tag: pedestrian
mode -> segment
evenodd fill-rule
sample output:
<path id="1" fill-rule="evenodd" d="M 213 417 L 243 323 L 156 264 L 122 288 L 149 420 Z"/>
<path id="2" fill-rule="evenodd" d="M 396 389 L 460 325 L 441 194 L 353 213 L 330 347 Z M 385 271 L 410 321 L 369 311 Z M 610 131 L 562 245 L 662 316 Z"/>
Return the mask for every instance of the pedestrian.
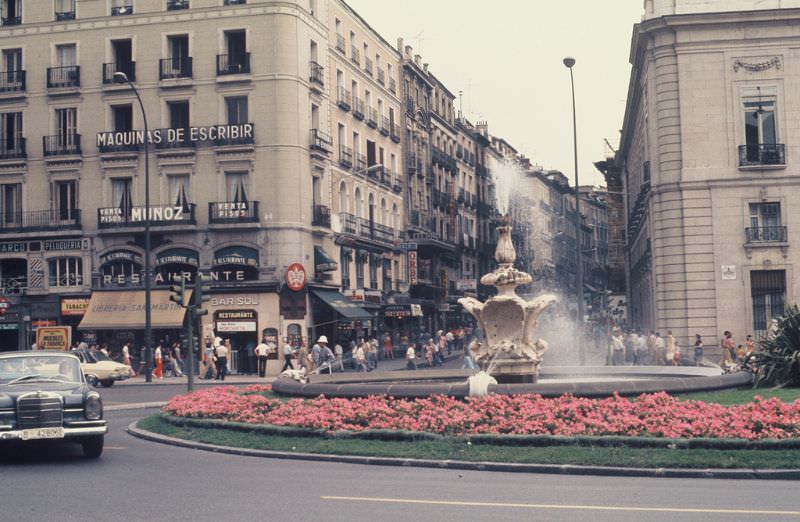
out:
<path id="1" fill-rule="evenodd" d="M 318 338 L 317 342 L 313 345 L 311 354 L 313 359 L 313 364 L 314 368 L 318 368 L 321 364 L 322 344 L 327 344 L 327 337 L 323 335 Z"/>
<path id="2" fill-rule="evenodd" d="M 425 353 L 426 361 L 429 367 L 433 367 L 434 363 L 434 356 L 435 344 L 433 338 L 430 338 L 425 346 Z"/>
<path id="3" fill-rule="evenodd" d="M 159 379 L 163 379 L 163 367 L 162 350 L 161 345 L 162 341 L 160 341 L 155 350 L 154 355 L 155 366 L 154 375 Z"/>
<path id="4" fill-rule="evenodd" d="M 387 332 L 384 336 L 383 341 L 384 357 L 387 359 L 394 359 L 393 346 L 391 335 Z"/>
<path id="5" fill-rule="evenodd" d="M 463 352 L 463 360 L 462 369 L 475 369 L 475 364 L 472 359 L 470 351 L 465 349 Z"/>
<path id="6" fill-rule="evenodd" d="M 657 365 L 658 363 L 655 357 L 656 353 L 657 338 L 655 333 L 652 329 L 647 339 L 647 357 L 648 363 Z"/>
<path id="7" fill-rule="evenodd" d="M 343 348 L 340 343 L 337 342 L 334 347 L 335 361 L 335 365 L 340 372 L 344 372 L 343 357 Z"/>
<path id="8" fill-rule="evenodd" d="M 109 357 L 109 354 L 108 347 L 107 343 L 104 343 L 101 345 L 100 352 L 107 357 Z"/>
<path id="9" fill-rule="evenodd" d="M 297 353 L 298 366 L 298 370 L 302 369 L 305 373 L 305 375 L 309 375 L 313 369 L 313 362 L 311 359 L 309 351 L 305 343 L 301 341 L 301 346 Z"/>
<path id="10" fill-rule="evenodd" d="M 703 344 L 702 339 L 700 334 L 696 334 L 695 338 L 694 347 L 694 355 L 695 365 L 699 367 L 702 363 L 703 355 Z"/>
<path id="11" fill-rule="evenodd" d="M 746 335 L 746 340 L 745 345 L 746 353 L 749 354 L 753 353 L 755 350 L 755 344 L 753 338 L 750 334 Z"/>
<path id="12" fill-rule="evenodd" d="M 217 370 L 216 379 L 219 380 L 224 381 L 227 373 L 228 372 L 227 361 L 230 350 L 229 351 L 230 344 L 230 340 L 227 338 L 224 344 L 221 342 L 221 338 L 217 337 L 214 341 L 218 344 L 214 347 L 215 349 L 216 364 Z"/>
<path id="13" fill-rule="evenodd" d="M 451 330 L 446 333 L 445 338 L 447 353 L 449 356 L 452 352 L 453 346 L 455 341 L 455 337 L 453 333 L 453 330 Z"/>
<path id="14" fill-rule="evenodd" d="M 262 340 L 254 349 L 254 354 L 257 359 L 257 372 L 259 377 L 263 378 L 266 374 L 267 359 L 270 349 L 267 343 L 266 344 L 266 339 L 262 339 Z"/>
<path id="15" fill-rule="evenodd" d="M 289 342 L 285 342 L 283 347 L 283 351 L 284 363 L 281 372 L 294 369 L 292 362 L 292 358 L 294 357 L 294 350 Z"/>
<path id="16" fill-rule="evenodd" d="M 721 366 L 724 368 L 732 366 L 735 355 L 736 344 L 732 336 L 732 332 L 726 330 L 723 334 L 723 336 L 720 342 L 720 346 L 722 354 Z"/>
<path id="17" fill-rule="evenodd" d="M 636 344 L 636 348 L 634 354 L 634 365 L 642 365 L 643 360 L 647 353 L 647 339 L 644 333 L 638 333 L 637 338 Z"/>
<path id="18" fill-rule="evenodd" d="M 406 360 L 406 370 L 417 370 L 416 357 L 416 352 L 413 343 L 407 347 L 405 356 Z"/>
<path id="19" fill-rule="evenodd" d="M 133 368 L 131 361 L 128 344 L 124 343 L 122 349 L 122 354 L 123 364 L 129 367 L 130 372 L 131 376 L 137 376 Z"/>
<path id="20" fill-rule="evenodd" d="M 361 372 L 365 372 L 369 371 L 367 364 L 365 349 L 365 343 L 362 339 L 355 349 L 355 355 L 356 367 L 357 371 Z"/>
<path id="21" fill-rule="evenodd" d="M 621 329 L 619 327 L 615 327 L 612 336 L 612 359 L 611 363 L 614 365 L 621 365 L 624 359 L 625 346 Z"/>
<path id="22" fill-rule="evenodd" d="M 322 345 L 320 360 L 321 358 L 321 364 L 318 370 L 319 373 L 322 373 L 326 369 L 331 376 L 332 374 L 332 368 L 336 358 L 333 352 L 327 344 Z"/>
<path id="23" fill-rule="evenodd" d="M 676 346 L 676 342 L 671 330 L 668 330 L 665 340 L 666 351 L 665 356 L 665 361 L 669 364 L 673 364 L 675 356 Z"/>
<path id="24" fill-rule="evenodd" d="M 660 334 L 660 332 L 656 332 L 656 340 L 655 363 L 657 365 L 665 365 L 665 342 L 664 338 Z"/>
<path id="25" fill-rule="evenodd" d="M 248 369 L 247 374 L 256 374 L 258 371 L 258 357 L 255 351 L 256 344 L 252 340 L 247 342 L 245 349 L 247 355 L 248 361 Z"/>

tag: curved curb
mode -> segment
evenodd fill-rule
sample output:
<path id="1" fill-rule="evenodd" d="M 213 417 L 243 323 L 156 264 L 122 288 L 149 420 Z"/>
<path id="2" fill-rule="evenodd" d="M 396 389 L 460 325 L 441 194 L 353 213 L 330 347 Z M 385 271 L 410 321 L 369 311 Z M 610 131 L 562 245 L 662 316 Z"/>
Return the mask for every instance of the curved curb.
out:
<path id="1" fill-rule="evenodd" d="M 175 446 L 224 454 L 253 457 L 370 465 L 431 468 L 478 471 L 553 474 L 608 476 L 670 478 L 758 479 L 763 480 L 800 480 L 800 469 L 783 470 L 711 469 L 638 468 L 509 463 L 460 461 L 456 460 L 413 459 L 386 457 L 375 457 L 287 452 L 230 447 L 186 440 L 154 433 L 137 427 L 138 419 L 128 426 L 127 431 L 130 435 L 145 440 Z"/>
<path id="2" fill-rule="evenodd" d="M 136 410 L 141 409 L 160 408 L 166 405 L 167 401 L 158 401 L 156 402 L 147 402 L 137 403 L 123 404 L 119 404 L 104 406 L 104 411 L 117 411 Z"/>

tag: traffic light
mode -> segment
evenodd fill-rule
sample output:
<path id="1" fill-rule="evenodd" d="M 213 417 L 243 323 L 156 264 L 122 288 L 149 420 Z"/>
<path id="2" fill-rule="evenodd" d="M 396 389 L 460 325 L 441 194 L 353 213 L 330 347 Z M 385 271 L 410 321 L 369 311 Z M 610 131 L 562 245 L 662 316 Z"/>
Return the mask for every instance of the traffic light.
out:
<path id="1" fill-rule="evenodd" d="M 203 308 L 203 303 L 207 302 L 211 299 L 207 294 L 211 287 L 204 282 L 208 280 L 208 277 L 202 274 L 198 273 L 196 280 L 193 298 L 194 302 L 192 307 L 192 311 L 194 318 L 208 314 L 208 310 Z"/>
<path id="2" fill-rule="evenodd" d="M 173 277 L 173 282 L 178 284 L 170 285 L 170 290 L 173 294 L 169 296 L 169 300 L 175 302 L 180 306 L 185 308 L 188 304 L 186 301 L 187 294 L 186 291 L 186 282 L 184 278 L 180 276 Z"/>

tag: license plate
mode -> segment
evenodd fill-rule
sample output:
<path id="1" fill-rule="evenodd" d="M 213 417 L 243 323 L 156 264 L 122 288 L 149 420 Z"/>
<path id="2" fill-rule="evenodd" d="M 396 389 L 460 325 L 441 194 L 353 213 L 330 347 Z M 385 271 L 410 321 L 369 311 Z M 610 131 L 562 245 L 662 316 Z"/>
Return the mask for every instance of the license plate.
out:
<path id="1" fill-rule="evenodd" d="M 52 427 L 48 428 L 27 429 L 22 430 L 21 437 L 22 440 L 49 439 L 53 439 L 64 438 L 64 431 L 63 427 Z"/>

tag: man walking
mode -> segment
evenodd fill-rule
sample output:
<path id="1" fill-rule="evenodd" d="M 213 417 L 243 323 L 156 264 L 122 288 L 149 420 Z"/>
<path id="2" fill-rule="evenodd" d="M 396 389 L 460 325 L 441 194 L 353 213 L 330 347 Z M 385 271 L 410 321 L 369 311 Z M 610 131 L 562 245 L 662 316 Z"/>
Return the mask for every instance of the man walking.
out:
<path id="1" fill-rule="evenodd" d="M 256 346 L 254 352 L 257 359 L 257 368 L 258 376 L 262 378 L 265 377 L 266 371 L 267 361 L 267 357 L 270 350 L 269 346 L 267 344 L 265 339 L 262 339 L 261 343 Z"/>
<path id="2" fill-rule="evenodd" d="M 294 369 L 292 362 L 292 357 L 294 353 L 292 347 L 289 342 L 285 342 L 283 348 L 284 364 L 281 370 L 281 372 L 292 369 Z"/>
<path id="3" fill-rule="evenodd" d="M 323 347 L 327 345 L 327 338 L 325 335 L 321 335 L 313 346 L 312 349 L 312 356 L 314 368 L 320 368 L 321 362 Z"/>
<path id="4" fill-rule="evenodd" d="M 222 345 L 221 338 L 217 337 L 215 340 L 217 344 L 215 345 L 217 374 L 215 379 L 224 381 L 227 371 L 227 362 L 228 352 L 227 343 Z"/>
<path id="5" fill-rule="evenodd" d="M 337 342 L 334 348 L 334 352 L 335 356 L 336 364 L 340 372 L 344 372 L 343 359 L 343 348 L 340 343 Z"/>

